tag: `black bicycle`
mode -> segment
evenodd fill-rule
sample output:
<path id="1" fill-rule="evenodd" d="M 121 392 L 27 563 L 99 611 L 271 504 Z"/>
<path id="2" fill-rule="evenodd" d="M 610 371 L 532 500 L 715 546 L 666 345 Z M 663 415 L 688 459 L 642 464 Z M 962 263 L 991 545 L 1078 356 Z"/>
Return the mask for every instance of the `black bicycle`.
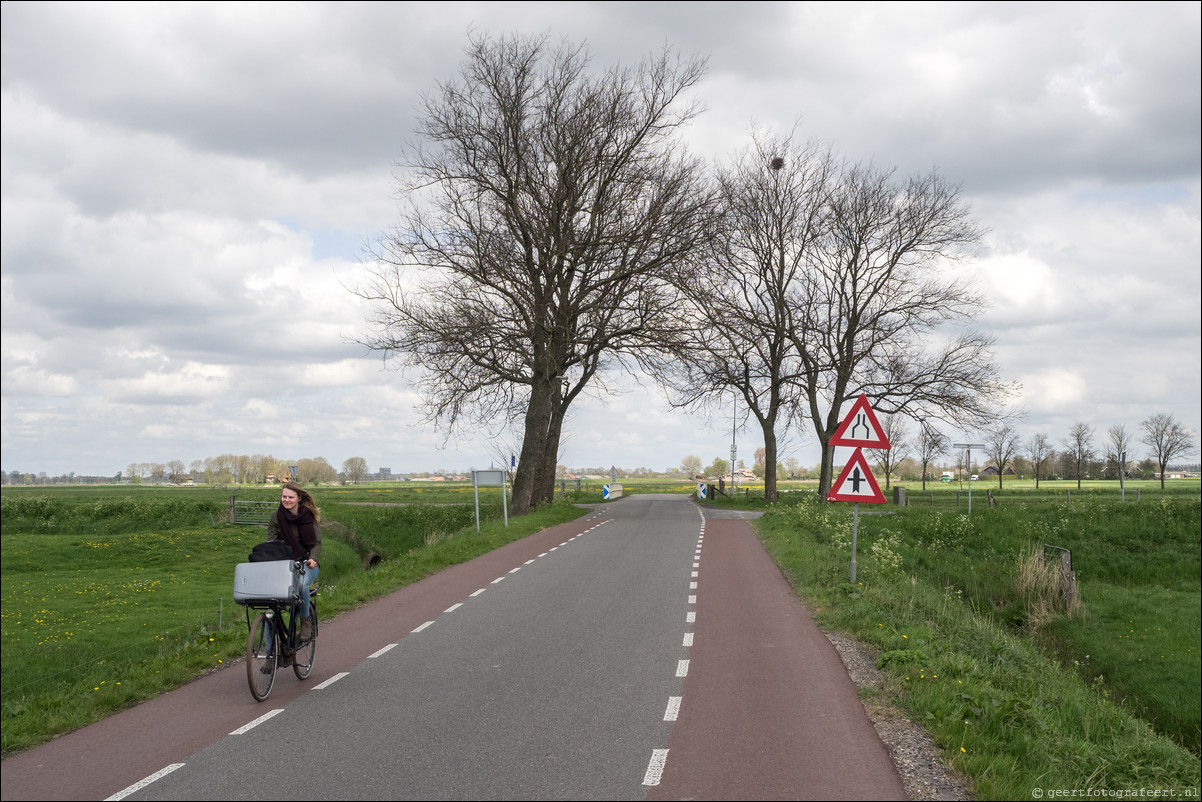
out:
<path id="1" fill-rule="evenodd" d="M 314 661 L 318 628 L 316 593 L 310 588 L 310 607 L 311 635 L 306 639 L 300 638 L 300 624 L 303 619 L 300 615 L 301 600 L 265 599 L 240 602 L 246 606 L 249 632 L 246 656 L 248 681 L 251 693 L 257 701 L 265 701 L 273 686 L 277 668 L 291 666 L 297 678 L 304 681 L 310 674 Z M 304 563 L 297 564 L 303 582 Z M 251 621 L 251 611 L 257 611 L 255 618 Z"/>

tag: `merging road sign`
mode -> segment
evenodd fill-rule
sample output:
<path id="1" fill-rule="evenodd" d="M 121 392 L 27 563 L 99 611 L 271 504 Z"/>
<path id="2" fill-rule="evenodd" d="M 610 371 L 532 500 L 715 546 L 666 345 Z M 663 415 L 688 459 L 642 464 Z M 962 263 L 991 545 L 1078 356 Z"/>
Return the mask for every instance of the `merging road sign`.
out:
<path id="1" fill-rule="evenodd" d="M 861 449 L 857 448 L 839 476 L 832 485 L 827 497 L 827 501 L 858 502 L 885 504 L 886 500 L 868 465 Z"/>

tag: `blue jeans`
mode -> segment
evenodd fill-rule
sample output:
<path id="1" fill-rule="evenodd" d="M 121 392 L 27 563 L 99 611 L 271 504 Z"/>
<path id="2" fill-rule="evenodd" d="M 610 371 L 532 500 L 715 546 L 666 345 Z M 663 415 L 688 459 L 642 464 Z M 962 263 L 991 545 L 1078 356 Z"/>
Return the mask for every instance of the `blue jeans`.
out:
<path id="1" fill-rule="evenodd" d="M 311 605 L 310 585 L 316 581 L 319 573 L 319 565 L 312 568 L 306 568 L 303 575 L 301 593 L 301 605 L 300 614 L 302 618 L 306 618 L 310 615 Z"/>

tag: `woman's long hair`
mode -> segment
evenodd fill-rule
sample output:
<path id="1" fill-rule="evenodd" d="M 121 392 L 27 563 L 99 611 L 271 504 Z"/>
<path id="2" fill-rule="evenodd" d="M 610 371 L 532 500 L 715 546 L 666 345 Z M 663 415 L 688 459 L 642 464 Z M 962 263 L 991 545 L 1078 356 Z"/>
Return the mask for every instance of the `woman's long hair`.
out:
<path id="1" fill-rule="evenodd" d="M 296 483 L 291 481 L 283 482 L 282 487 L 294 491 L 298 496 L 300 505 L 308 509 L 313 513 L 315 520 L 320 521 L 320 510 L 317 506 L 314 499 L 311 494 Z"/>

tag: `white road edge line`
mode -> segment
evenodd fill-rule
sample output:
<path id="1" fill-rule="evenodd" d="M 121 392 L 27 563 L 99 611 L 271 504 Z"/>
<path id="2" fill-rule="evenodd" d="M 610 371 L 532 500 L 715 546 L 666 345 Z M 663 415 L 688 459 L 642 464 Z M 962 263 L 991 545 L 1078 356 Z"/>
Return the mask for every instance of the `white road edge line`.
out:
<path id="1" fill-rule="evenodd" d="M 444 613 L 449 613 L 454 611 L 464 604 L 461 602 L 453 605 L 445 610 Z"/>
<path id="2" fill-rule="evenodd" d="M 654 749 L 643 781 L 643 785 L 650 786 L 655 786 L 659 784 L 664 770 L 669 749 Z"/>
<path id="3" fill-rule="evenodd" d="M 121 791 L 106 798 L 105 802 L 121 800 L 147 786 L 157 780 L 184 766 L 184 763 L 169 764 L 168 766 L 128 787 Z"/>
<path id="4" fill-rule="evenodd" d="M 428 621 L 411 631 L 413 633 L 417 633 L 423 631 L 434 623 L 434 621 Z"/>
<path id="5" fill-rule="evenodd" d="M 284 711 L 284 708 L 278 708 L 267 713 L 261 716 L 249 723 L 231 732 L 230 735 L 239 735 L 244 734 L 264 722 Z"/>
<path id="6" fill-rule="evenodd" d="M 341 679 L 349 675 L 349 672 L 340 672 L 319 684 L 314 686 L 313 690 L 321 690 L 331 685 Z M 381 651 L 386 651 L 386 649 Z"/>
<path id="7" fill-rule="evenodd" d="M 379 657 L 386 653 L 390 650 L 394 648 L 399 644 L 396 643 L 391 643 L 374 653 L 369 655 L 367 659 L 371 659 Z"/>
<path id="8" fill-rule="evenodd" d="M 482 588 L 477 590 L 471 594 L 470 593 L 471 597 L 475 597 L 478 596 L 484 592 L 485 592 L 486 588 Z"/>
<path id="9" fill-rule="evenodd" d="M 682 697 L 678 696 L 670 696 L 664 716 L 664 721 L 676 721 L 678 717 L 681 705 Z"/>
<path id="10" fill-rule="evenodd" d="M 690 632 L 684 634 L 682 646 L 685 647 L 692 647 L 694 640 L 694 633 Z"/>
<path id="11" fill-rule="evenodd" d="M 677 677 L 686 677 L 689 669 L 689 659 L 678 660 L 678 666 L 676 674 Z"/>
<path id="12" fill-rule="evenodd" d="M 689 611 L 686 615 L 686 623 L 696 623 L 696 611 Z"/>

